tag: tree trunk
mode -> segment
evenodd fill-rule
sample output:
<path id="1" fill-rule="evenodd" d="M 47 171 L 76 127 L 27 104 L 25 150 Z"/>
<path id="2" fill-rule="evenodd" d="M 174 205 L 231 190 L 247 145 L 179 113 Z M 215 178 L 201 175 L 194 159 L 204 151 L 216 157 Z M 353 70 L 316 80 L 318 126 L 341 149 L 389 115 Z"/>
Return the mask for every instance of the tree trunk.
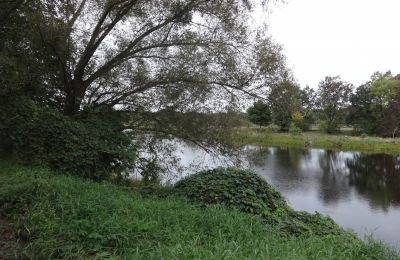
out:
<path id="1" fill-rule="evenodd" d="M 86 87 L 85 86 L 83 81 L 81 80 L 74 80 L 76 79 L 72 80 L 70 85 L 67 90 L 65 103 L 64 106 L 64 114 L 68 116 L 72 116 L 78 113 L 80 109 L 84 96 Z"/>

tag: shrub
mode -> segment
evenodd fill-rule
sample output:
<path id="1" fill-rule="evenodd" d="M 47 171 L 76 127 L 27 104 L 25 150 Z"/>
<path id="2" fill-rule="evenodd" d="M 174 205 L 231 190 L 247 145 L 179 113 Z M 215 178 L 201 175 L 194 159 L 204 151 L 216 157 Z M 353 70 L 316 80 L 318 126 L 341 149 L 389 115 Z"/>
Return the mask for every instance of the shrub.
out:
<path id="1" fill-rule="evenodd" d="M 217 168 L 212 170 L 202 171 L 188 177 L 176 183 L 172 191 L 175 194 L 186 197 L 191 201 L 204 206 L 215 204 L 222 204 L 230 208 L 258 216 L 268 223 L 274 223 L 281 230 L 283 234 L 314 234 L 318 235 L 337 234 L 343 231 L 330 218 L 322 216 L 319 214 L 311 214 L 304 212 L 296 212 L 289 207 L 280 193 L 278 192 L 263 179 L 259 176 L 251 171 L 231 168 L 226 169 L 222 168 Z"/>
<path id="2" fill-rule="evenodd" d="M 299 112 L 294 112 L 292 115 L 292 121 L 296 126 L 300 126 L 304 121 L 304 119 L 303 115 Z"/>
<path id="3" fill-rule="evenodd" d="M 136 150 L 130 139 L 121 132 L 121 127 L 117 121 L 103 111 L 88 111 L 83 113 L 77 118 L 66 117 L 57 111 L 47 108 L 41 108 L 31 103 L 27 102 L 14 109 L 12 117 L 8 116 L 8 121 L 2 125 L 3 144 L 7 146 L 7 150 L 12 152 L 15 158 L 24 163 L 45 165 L 53 169 L 98 180 L 110 177 L 114 174 L 120 175 L 127 168 L 132 167 L 136 154 Z"/>
<path id="4" fill-rule="evenodd" d="M 184 195 L 192 201 L 205 205 L 212 204 L 223 204 L 229 207 L 237 209 L 241 211 L 258 215 L 265 215 L 276 211 L 282 208 L 286 211 L 287 207 L 286 202 L 279 192 L 278 192 L 260 177 L 256 174 L 250 171 L 231 168 L 226 169 L 222 168 L 217 168 L 213 170 L 203 171 L 188 177 L 176 183 L 174 187 L 177 194 Z"/>
<path id="5" fill-rule="evenodd" d="M 302 132 L 302 130 L 293 123 L 292 122 L 289 128 L 289 133 L 293 135 L 300 135 Z"/>

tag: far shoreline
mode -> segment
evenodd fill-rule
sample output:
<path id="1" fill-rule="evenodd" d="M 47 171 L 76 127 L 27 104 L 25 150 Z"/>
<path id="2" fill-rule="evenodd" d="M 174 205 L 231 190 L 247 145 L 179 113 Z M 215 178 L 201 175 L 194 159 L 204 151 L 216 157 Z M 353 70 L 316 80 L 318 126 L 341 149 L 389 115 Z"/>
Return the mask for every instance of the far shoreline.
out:
<path id="1" fill-rule="evenodd" d="M 367 136 L 366 137 L 345 135 L 341 134 L 333 135 L 315 131 L 304 132 L 297 135 L 281 132 L 269 132 L 262 128 L 242 128 L 233 129 L 226 141 L 232 144 L 241 146 L 246 145 L 271 146 L 286 147 L 309 148 L 325 149 L 339 151 L 346 151 L 372 153 L 382 153 L 394 155 L 400 154 L 400 138 L 386 138 Z"/>

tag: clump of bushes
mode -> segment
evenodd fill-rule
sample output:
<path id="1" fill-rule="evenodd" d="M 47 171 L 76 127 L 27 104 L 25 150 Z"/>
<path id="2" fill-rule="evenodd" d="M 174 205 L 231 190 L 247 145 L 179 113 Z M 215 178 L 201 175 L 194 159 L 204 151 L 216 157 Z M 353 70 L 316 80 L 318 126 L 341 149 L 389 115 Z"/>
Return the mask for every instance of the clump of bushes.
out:
<path id="1" fill-rule="evenodd" d="M 85 111 L 75 118 L 65 116 L 56 110 L 44 107 L 39 107 L 31 102 L 20 102 L 18 106 L 9 110 L 12 116 L 0 114 L 1 117 L 7 118 L 0 125 L 2 131 L 0 145 L 18 161 L 29 164 L 45 165 L 52 169 L 97 180 L 119 175 L 126 169 L 132 167 L 137 153 L 129 137 L 124 134 L 120 124 L 111 114 L 104 111 Z"/>
<path id="2" fill-rule="evenodd" d="M 289 128 L 289 133 L 293 135 L 300 135 L 302 132 L 301 128 L 300 128 L 293 123 L 292 122 Z"/>
<path id="3" fill-rule="evenodd" d="M 222 204 L 230 208 L 255 215 L 261 218 L 264 222 L 275 224 L 280 230 L 282 234 L 293 234 L 297 235 L 306 234 L 324 235 L 329 234 L 337 234 L 344 231 L 330 219 L 319 214 L 311 214 L 304 212 L 297 212 L 290 208 L 281 194 L 277 191 L 263 179 L 255 173 L 251 171 L 232 168 L 217 168 L 212 170 L 202 171 L 188 177 L 176 183 L 173 189 L 173 193 L 183 196 L 191 201 L 204 206 L 215 204 Z"/>
<path id="4" fill-rule="evenodd" d="M 231 168 L 217 168 L 212 170 L 202 171 L 196 174 L 190 176 L 176 183 L 174 187 L 177 193 L 185 196 L 194 202 L 206 205 L 211 204 L 223 204 L 229 207 L 237 209 L 241 211 L 258 215 L 268 215 L 280 211 L 286 211 L 288 207 L 284 199 L 279 192 L 278 192 L 260 177 L 252 172 L 247 170 L 242 170 Z"/>

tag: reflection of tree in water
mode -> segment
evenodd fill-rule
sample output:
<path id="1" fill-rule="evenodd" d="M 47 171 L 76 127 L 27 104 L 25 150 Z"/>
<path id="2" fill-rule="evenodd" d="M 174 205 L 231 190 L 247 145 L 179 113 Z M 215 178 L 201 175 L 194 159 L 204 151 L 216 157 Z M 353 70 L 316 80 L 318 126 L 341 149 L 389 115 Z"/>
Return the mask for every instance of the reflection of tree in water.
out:
<path id="1" fill-rule="evenodd" d="M 300 171 L 301 162 L 306 160 L 310 158 L 310 151 L 306 149 L 286 148 L 279 147 L 275 148 L 254 147 L 246 151 L 246 157 L 249 162 L 251 166 L 254 166 L 262 168 L 266 166 L 267 162 L 267 157 L 273 153 L 274 161 L 276 164 L 276 168 L 280 170 L 279 172 L 287 173 L 291 176 L 296 177 Z M 295 172 L 297 174 L 291 174 Z"/>
<path id="2" fill-rule="evenodd" d="M 386 210 L 392 205 L 400 206 L 400 157 L 394 157 L 389 155 L 377 154 L 368 154 L 313 150 L 288 148 L 257 148 L 255 147 L 247 150 L 247 158 L 251 167 L 262 168 L 261 173 L 265 170 L 265 176 L 270 176 L 272 182 L 279 186 L 283 191 L 290 192 L 318 188 L 320 199 L 327 204 L 334 204 L 340 201 L 351 199 L 351 192 L 353 189 L 370 203 L 372 207 Z"/>
<path id="3" fill-rule="evenodd" d="M 278 182 L 286 182 L 286 186 L 291 190 L 303 190 L 308 189 L 308 184 L 303 180 L 310 177 L 307 171 L 306 173 L 302 167 L 305 162 L 310 160 L 311 155 L 309 149 L 289 148 L 279 147 L 273 149 L 273 154 L 274 160 L 269 163 L 273 164 L 271 170 L 270 176 Z"/>
<path id="4" fill-rule="evenodd" d="M 346 160 L 346 164 L 349 170 L 350 185 L 355 187 L 355 188 L 359 194 L 368 199 L 372 207 L 376 208 L 380 207 L 386 211 L 387 211 L 390 205 L 400 205 L 400 156 L 395 156 L 383 154 L 356 154 L 353 159 Z"/>
<path id="5" fill-rule="evenodd" d="M 251 148 L 246 150 L 245 152 L 246 158 L 250 164 L 250 166 L 263 167 L 265 166 L 267 157 L 270 153 L 270 148 L 262 147 L 253 147 Z"/>
<path id="6" fill-rule="evenodd" d="M 320 195 L 322 199 L 325 203 L 330 204 L 335 203 L 342 199 L 347 198 L 350 194 L 350 188 L 347 181 L 346 174 L 347 170 L 340 152 L 336 152 L 327 150 L 321 153 L 319 157 L 319 165 L 321 169 L 322 175 L 320 178 Z"/>
<path id="7" fill-rule="evenodd" d="M 310 155 L 310 151 L 308 149 L 288 148 L 276 148 L 275 153 L 280 168 L 286 170 L 286 172 L 295 173 L 297 173 L 295 175 L 291 174 L 294 177 L 298 176 L 298 175 L 301 171 L 301 163 L 306 160 L 309 159 Z"/>

